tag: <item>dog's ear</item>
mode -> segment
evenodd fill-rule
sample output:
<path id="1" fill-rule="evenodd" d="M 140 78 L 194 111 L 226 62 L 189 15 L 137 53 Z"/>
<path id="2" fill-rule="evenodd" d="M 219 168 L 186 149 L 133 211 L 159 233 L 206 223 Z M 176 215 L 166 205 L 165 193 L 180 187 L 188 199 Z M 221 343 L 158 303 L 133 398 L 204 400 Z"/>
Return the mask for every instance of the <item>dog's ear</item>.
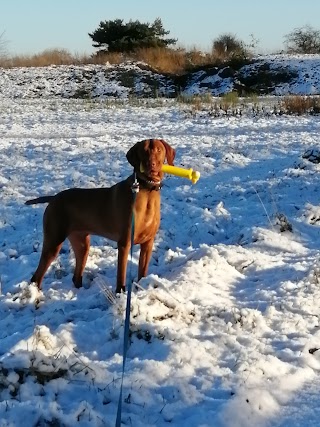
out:
<path id="1" fill-rule="evenodd" d="M 126 157 L 128 161 L 135 169 L 139 169 L 140 167 L 140 158 L 139 153 L 141 145 L 140 145 L 142 141 L 138 142 L 134 145 L 134 146 L 130 148 L 126 155 Z"/>
<path id="2" fill-rule="evenodd" d="M 166 151 L 166 155 L 167 161 L 169 165 L 174 166 L 173 162 L 174 162 L 175 157 L 176 153 L 175 149 L 172 148 L 168 143 L 163 140 L 161 140 L 161 141 L 164 146 Z"/>

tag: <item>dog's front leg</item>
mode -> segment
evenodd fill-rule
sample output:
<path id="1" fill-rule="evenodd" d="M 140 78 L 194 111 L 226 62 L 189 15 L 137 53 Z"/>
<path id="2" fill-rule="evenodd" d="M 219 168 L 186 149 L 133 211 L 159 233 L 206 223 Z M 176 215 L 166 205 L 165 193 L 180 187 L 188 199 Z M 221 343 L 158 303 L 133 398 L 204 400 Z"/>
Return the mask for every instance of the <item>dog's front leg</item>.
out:
<path id="1" fill-rule="evenodd" d="M 120 293 L 123 291 L 125 291 L 126 275 L 128 256 L 130 248 L 130 242 L 126 242 L 125 244 L 119 243 L 118 244 L 118 255 L 117 276 L 116 293 Z"/>
<path id="2" fill-rule="evenodd" d="M 149 264 L 152 253 L 153 248 L 154 238 L 153 238 L 148 241 L 141 244 L 140 247 L 139 267 L 138 270 L 138 280 L 139 280 L 147 275 L 148 269 Z"/>

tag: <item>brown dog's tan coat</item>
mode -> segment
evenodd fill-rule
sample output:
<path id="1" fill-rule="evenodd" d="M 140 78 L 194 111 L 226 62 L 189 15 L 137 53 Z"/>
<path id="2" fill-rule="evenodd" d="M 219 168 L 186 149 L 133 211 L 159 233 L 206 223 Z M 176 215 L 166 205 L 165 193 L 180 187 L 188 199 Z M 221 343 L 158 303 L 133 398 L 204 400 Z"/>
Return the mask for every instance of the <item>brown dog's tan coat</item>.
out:
<path id="1" fill-rule="evenodd" d="M 127 260 L 131 244 L 131 220 L 133 211 L 135 220 L 134 235 L 134 244 L 140 244 L 140 254 L 138 272 L 138 281 L 142 277 L 146 276 L 153 246 L 154 239 L 160 223 L 160 186 L 163 174 L 161 169 L 165 159 L 173 166 L 175 151 L 164 140 L 151 139 L 136 143 L 127 153 L 127 159 L 134 168 L 140 185 L 140 189 L 136 197 L 135 202 L 131 188 L 134 180 L 133 175 L 113 186 L 108 188 L 90 189 L 69 189 L 61 192 L 54 196 L 46 196 L 27 201 L 26 205 L 49 202 L 45 211 L 43 221 L 43 231 L 44 235 L 42 251 L 38 267 L 31 280 L 40 288 L 47 269 L 58 254 L 65 239 L 68 238 L 74 251 L 76 263 L 73 280 L 76 287 L 82 287 L 82 277 L 89 251 L 91 234 L 102 236 L 118 242 L 118 258 L 116 292 L 120 292 L 125 289 Z M 139 171 L 142 164 L 144 172 Z"/>

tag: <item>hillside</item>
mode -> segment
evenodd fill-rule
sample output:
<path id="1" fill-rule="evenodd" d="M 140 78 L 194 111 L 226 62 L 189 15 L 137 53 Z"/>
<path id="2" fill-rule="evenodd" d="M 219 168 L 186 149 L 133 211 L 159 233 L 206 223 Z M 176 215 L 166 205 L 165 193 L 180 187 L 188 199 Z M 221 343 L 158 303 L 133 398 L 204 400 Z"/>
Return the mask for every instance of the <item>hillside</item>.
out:
<path id="1" fill-rule="evenodd" d="M 303 55 L 299 56 L 276 55 L 257 57 L 249 64 L 237 69 L 230 67 L 210 67 L 186 74 L 182 76 L 169 76 L 157 72 L 142 62 L 129 62 L 118 65 L 52 66 L 48 67 L 0 69 L 0 98 L 48 98 L 52 97 L 75 98 L 105 98 L 109 97 L 126 98 L 130 96 L 145 97 L 173 97 L 179 94 L 189 95 L 210 93 L 214 96 L 219 96 L 232 91 L 238 92 L 240 96 L 249 94 L 266 95 L 287 95 L 291 94 L 310 95 L 320 95 L 320 55 Z"/>

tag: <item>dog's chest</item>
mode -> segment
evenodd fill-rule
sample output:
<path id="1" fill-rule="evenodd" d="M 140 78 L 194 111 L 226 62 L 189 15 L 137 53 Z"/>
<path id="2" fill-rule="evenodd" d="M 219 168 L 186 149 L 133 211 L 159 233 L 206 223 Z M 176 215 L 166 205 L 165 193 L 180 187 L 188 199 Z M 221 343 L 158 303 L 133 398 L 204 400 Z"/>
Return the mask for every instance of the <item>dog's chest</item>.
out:
<path id="1" fill-rule="evenodd" d="M 138 193 L 134 209 L 134 215 L 135 239 L 136 243 L 143 243 L 143 242 L 151 239 L 156 233 L 159 227 L 160 221 L 160 197 L 159 193 L 153 192 L 147 197 L 139 197 Z"/>

